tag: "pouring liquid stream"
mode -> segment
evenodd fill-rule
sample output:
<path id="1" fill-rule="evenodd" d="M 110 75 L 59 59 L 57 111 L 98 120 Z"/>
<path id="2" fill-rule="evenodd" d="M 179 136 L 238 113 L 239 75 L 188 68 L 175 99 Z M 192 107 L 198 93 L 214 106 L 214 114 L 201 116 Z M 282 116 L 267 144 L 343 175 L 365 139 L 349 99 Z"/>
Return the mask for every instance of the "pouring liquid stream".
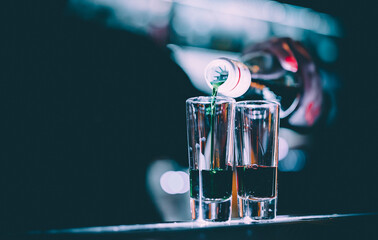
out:
<path id="1" fill-rule="evenodd" d="M 211 114 L 210 130 L 211 134 L 210 161 L 210 168 L 211 170 L 215 169 L 217 165 L 216 163 L 216 159 L 214 155 L 214 149 L 215 135 L 214 131 L 215 125 L 215 112 L 216 108 L 215 103 L 218 92 L 218 88 L 226 81 L 228 77 L 228 73 L 221 69 L 221 72 L 219 72 L 219 76 L 216 76 L 214 81 L 211 82 L 212 87 L 212 93 L 211 110 L 210 108 Z"/>

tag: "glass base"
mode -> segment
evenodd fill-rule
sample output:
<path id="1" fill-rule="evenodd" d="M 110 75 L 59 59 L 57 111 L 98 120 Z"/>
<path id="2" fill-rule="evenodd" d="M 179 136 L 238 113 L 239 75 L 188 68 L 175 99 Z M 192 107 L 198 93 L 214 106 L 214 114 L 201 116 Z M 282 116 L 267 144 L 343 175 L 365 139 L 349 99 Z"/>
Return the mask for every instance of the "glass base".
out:
<path id="1" fill-rule="evenodd" d="M 202 221 L 215 222 L 229 221 L 231 218 L 231 198 L 226 199 L 214 200 L 203 200 L 202 203 L 202 209 L 199 208 L 199 201 L 198 199 L 190 198 L 190 203 L 192 218 L 194 220 Z"/>
<path id="2" fill-rule="evenodd" d="M 238 197 L 239 215 L 242 218 L 248 221 L 249 220 L 263 220 L 274 219 L 276 216 L 276 204 L 277 198 L 266 198 L 260 199 L 246 198 Z"/>

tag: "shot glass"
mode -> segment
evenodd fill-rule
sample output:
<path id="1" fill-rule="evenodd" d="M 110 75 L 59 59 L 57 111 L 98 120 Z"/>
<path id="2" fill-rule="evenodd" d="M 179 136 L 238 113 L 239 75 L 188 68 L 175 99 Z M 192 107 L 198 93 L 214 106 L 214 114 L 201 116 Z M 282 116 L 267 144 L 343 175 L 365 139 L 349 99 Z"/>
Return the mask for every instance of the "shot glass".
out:
<path id="1" fill-rule="evenodd" d="M 187 128 L 189 165 L 190 187 L 190 207 L 193 220 L 214 222 L 230 220 L 231 216 L 232 180 L 233 170 L 233 138 L 234 110 L 235 100 L 231 98 L 216 96 L 218 97 L 196 97 L 186 100 Z"/>
<path id="2" fill-rule="evenodd" d="M 260 101 L 243 101 L 236 103 L 235 108 L 235 161 L 237 177 L 237 188 L 239 216 L 247 220 L 252 220 L 273 219 L 276 215 L 277 193 L 277 181 L 278 147 L 279 115 L 280 105 L 275 102 L 259 100 Z"/>

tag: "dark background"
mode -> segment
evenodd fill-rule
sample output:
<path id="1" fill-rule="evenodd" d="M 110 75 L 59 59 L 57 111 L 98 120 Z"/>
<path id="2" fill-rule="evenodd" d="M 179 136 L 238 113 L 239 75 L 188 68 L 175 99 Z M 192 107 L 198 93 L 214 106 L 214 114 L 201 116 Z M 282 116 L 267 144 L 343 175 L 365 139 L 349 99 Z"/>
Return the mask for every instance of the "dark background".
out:
<path id="1" fill-rule="evenodd" d="M 315 132 L 316 139 L 312 155 L 315 160 L 307 172 L 301 172 L 302 177 L 308 185 L 297 182 L 301 187 L 291 186 L 299 192 L 298 196 L 306 196 L 304 200 L 312 202 L 311 206 L 314 211 L 343 212 L 377 211 L 378 190 L 376 186 L 377 180 L 376 170 L 378 166 L 375 155 L 377 142 L 375 137 L 378 129 L 374 119 L 378 108 L 375 91 L 377 85 L 376 81 L 377 71 L 377 48 L 375 44 L 378 35 L 372 28 L 376 22 L 373 10 L 376 5 L 373 1 L 313 1 L 309 2 L 297 1 L 287 1 L 287 3 L 297 4 L 330 14 L 340 19 L 345 29 L 345 35 L 340 42 L 340 60 L 335 68 L 341 78 L 342 86 L 339 97 L 337 119 L 333 125 Z"/>
<path id="2" fill-rule="evenodd" d="M 2 2 L 1 41 L 1 85 L 0 89 L 1 115 L 1 170 L 0 227 L 2 232 L 100 225 L 143 223 L 160 220 L 146 192 L 145 172 L 149 162 L 166 155 L 178 159 L 180 155 L 186 154 L 185 101 L 188 97 L 198 95 L 181 69 L 170 59 L 167 51 L 157 46 L 149 39 L 124 31 L 109 29 L 96 23 L 88 22 L 64 13 L 64 1 Z"/>
<path id="3" fill-rule="evenodd" d="M 342 86 L 338 94 L 338 113 L 334 123 L 330 126 L 317 128 L 313 131 L 315 138 L 312 149 L 310 166 L 301 172 L 289 174 L 281 173 L 282 177 L 280 183 L 280 203 L 288 215 L 292 209 L 302 209 L 303 213 L 312 212 L 362 212 L 377 211 L 378 189 L 376 185 L 378 179 L 376 173 L 378 165 L 375 156 L 377 141 L 375 136 L 378 132 L 378 128 L 375 119 L 377 108 L 376 90 L 377 68 L 377 33 L 373 29 L 376 22 L 374 10 L 377 4 L 372 1 L 295 1 L 279 1 L 309 8 L 329 14 L 339 19 L 343 26 L 345 33 L 339 43 L 340 51 L 340 57 L 337 63 L 332 68 L 340 77 Z"/>
<path id="4" fill-rule="evenodd" d="M 94 22 L 87 22 L 63 12 L 65 1 L 39 1 L 1 2 L 0 79 L 0 197 L 0 232 L 16 232 L 33 229 L 42 229 L 155 222 L 160 220 L 145 190 L 145 170 L 151 160 L 168 155 L 176 159 L 186 159 L 185 112 L 184 102 L 186 98 L 201 94 L 193 87 L 185 74 L 169 57 L 169 52 L 149 39 L 126 31 L 107 28 Z M 374 1 L 323 1 L 280 1 L 328 13 L 340 19 L 345 29 L 345 34 L 340 42 L 340 60 L 333 67 L 342 80 L 342 87 L 338 95 L 338 114 L 332 126 L 319 126 L 313 130 L 314 137 L 310 165 L 299 173 L 279 173 L 279 214 L 341 213 L 377 211 L 377 193 L 376 120 L 376 87 L 377 69 Z"/>

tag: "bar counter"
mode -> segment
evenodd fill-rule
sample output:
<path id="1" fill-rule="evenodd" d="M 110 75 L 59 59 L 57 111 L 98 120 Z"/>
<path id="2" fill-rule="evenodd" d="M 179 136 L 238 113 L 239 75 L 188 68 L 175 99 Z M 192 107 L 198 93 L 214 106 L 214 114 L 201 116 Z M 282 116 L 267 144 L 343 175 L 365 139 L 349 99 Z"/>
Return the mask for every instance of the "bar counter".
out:
<path id="1" fill-rule="evenodd" d="M 63 229 L 40 231 L 34 231 L 24 234 L 13 235 L 5 236 L 9 239 L 146 239 L 192 239 L 229 239 L 233 240 L 248 239 L 341 239 L 378 239 L 378 213 L 359 213 L 357 214 L 343 214 L 321 215 L 297 216 L 282 215 L 278 216 L 274 220 L 246 222 L 238 219 L 234 219 L 229 222 L 208 223 L 194 222 L 178 222 L 128 225 L 110 226 L 101 226 L 81 228 Z"/>

